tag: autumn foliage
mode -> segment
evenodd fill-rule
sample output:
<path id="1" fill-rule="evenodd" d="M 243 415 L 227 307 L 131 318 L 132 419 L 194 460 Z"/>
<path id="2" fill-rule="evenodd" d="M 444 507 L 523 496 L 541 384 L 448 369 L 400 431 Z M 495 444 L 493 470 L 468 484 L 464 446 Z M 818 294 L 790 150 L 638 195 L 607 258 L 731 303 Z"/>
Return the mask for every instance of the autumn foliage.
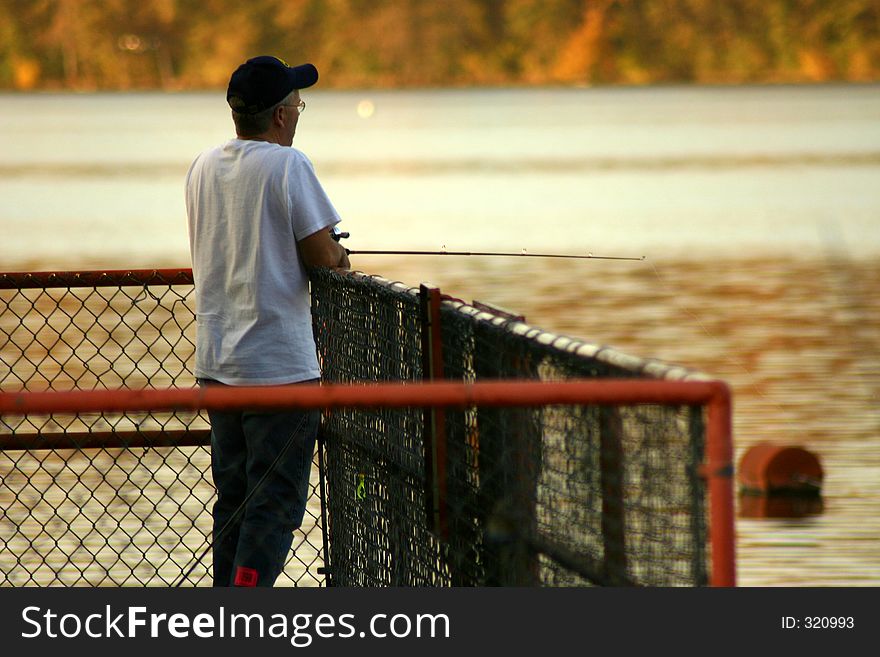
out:
<path id="1" fill-rule="evenodd" d="M 638 84 L 664 82 L 734 83 L 761 82 L 870 81 L 880 80 L 880 2 L 869 0 L 247 0 L 0 0 L 0 89 L 194 89 L 224 86 L 232 69 L 245 58 L 258 54 L 276 54 L 293 62 L 311 61 L 320 67 L 323 87 L 372 87 L 547 84 Z"/>

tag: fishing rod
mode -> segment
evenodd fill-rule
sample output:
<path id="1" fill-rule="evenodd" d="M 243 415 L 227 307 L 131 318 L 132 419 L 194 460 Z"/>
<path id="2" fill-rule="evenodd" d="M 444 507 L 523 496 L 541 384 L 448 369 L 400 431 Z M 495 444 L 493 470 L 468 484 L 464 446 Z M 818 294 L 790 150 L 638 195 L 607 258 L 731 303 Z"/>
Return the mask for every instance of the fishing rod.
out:
<path id="1" fill-rule="evenodd" d="M 591 253 L 585 254 L 562 254 L 530 253 L 524 249 L 520 252 L 487 252 L 449 251 L 444 248 L 438 251 L 424 250 L 370 250 L 344 249 L 348 255 L 405 255 L 428 256 L 464 256 L 487 257 L 521 257 L 544 258 L 585 259 L 632 261 L 644 261 L 647 256 L 633 257 L 595 255 Z M 350 236 L 349 232 L 342 232 L 335 228 L 331 230 L 331 235 L 337 242 Z"/>
<path id="2" fill-rule="evenodd" d="M 646 256 L 635 257 L 607 256 L 588 254 L 584 255 L 570 254 L 549 254 L 521 252 L 472 252 L 440 250 L 436 251 L 379 250 L 352 250 L 346 249 L 346 253 L 350 255 L 415 255 L 438 256 L 468 256 L 491 257 L 518 257 L 551 258 L 586 259 L 638 261 L 646 260 Z"/>

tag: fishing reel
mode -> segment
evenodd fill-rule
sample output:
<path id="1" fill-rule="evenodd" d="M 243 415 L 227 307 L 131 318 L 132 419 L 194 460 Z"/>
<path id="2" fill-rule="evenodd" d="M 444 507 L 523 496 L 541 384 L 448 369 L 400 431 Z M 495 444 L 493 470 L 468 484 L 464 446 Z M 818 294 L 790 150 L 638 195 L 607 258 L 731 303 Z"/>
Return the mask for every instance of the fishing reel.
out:
<path id="1" fill-rule="evenodd" d="M 341 231 L 338 227 L 334 226 L 330 230 L 330 235 L 333 240 L 338 242 L 342 239 L 350 238 L 350 233 Z"/>

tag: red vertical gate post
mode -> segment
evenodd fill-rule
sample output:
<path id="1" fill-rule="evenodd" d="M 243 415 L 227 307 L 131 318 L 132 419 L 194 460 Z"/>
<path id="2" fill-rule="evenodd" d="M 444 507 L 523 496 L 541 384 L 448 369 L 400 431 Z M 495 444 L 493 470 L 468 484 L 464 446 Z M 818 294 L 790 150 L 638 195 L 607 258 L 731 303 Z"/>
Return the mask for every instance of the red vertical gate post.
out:
<path id="1" fill-rule="evenodd" d="M 614 406 L 602 406 L 600 410 L 600 476 L 602 496 L 602 514 L 601 519 L 604 560 L 604 573 L 609 581 L 613 583 L 627 581 L 627 565 L 625 531 L 625 522 L 624 475 L 623 428 L 622 419 L 618 408 Z"/>
<path id="2" fill-rule="evenodd" d="M 425 502 L 427 518 L 427 526 L 439 537 L 444 540 L 448 540 L 447 477 L 447 453 L 445 419 L 445 411 L 442 407 L 433 406 L 425 409 L 425 471 L 426 481 Z M 439 287 L 423 284 L 420 287 L 422 335 L 423 379 L 432 382 L 444 380 L 440 310 L 441 296 Z"/>
<path id="3" fill-rule="evenodd" d="M 707 471 L 710 505 L 710 536 L 712 563 L 711 585 L 717 587 L 736 587 L 735 555 L 734 498 L 733 488 L 734 468 L 734 459 L 732 439 L 732 403 L 730 390 L 727 385 L 721 382 L 713 382 L 714 389 L 708 404 L 707 453 Z"/>

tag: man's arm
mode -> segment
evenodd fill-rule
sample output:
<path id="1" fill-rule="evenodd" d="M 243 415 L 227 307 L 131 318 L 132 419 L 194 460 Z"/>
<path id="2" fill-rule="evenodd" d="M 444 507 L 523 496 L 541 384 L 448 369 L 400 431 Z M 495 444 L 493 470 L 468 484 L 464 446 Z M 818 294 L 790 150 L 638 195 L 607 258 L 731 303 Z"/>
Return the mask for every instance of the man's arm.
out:
<path id="1" fill-rule="evenodd" d="M 308 268 L 312 267 L 351 268 L 348 255 L 340 243 L 333 239 L 327 229 L 322 229 L 297 242 L 299 250 L 304 265 Z"/>

